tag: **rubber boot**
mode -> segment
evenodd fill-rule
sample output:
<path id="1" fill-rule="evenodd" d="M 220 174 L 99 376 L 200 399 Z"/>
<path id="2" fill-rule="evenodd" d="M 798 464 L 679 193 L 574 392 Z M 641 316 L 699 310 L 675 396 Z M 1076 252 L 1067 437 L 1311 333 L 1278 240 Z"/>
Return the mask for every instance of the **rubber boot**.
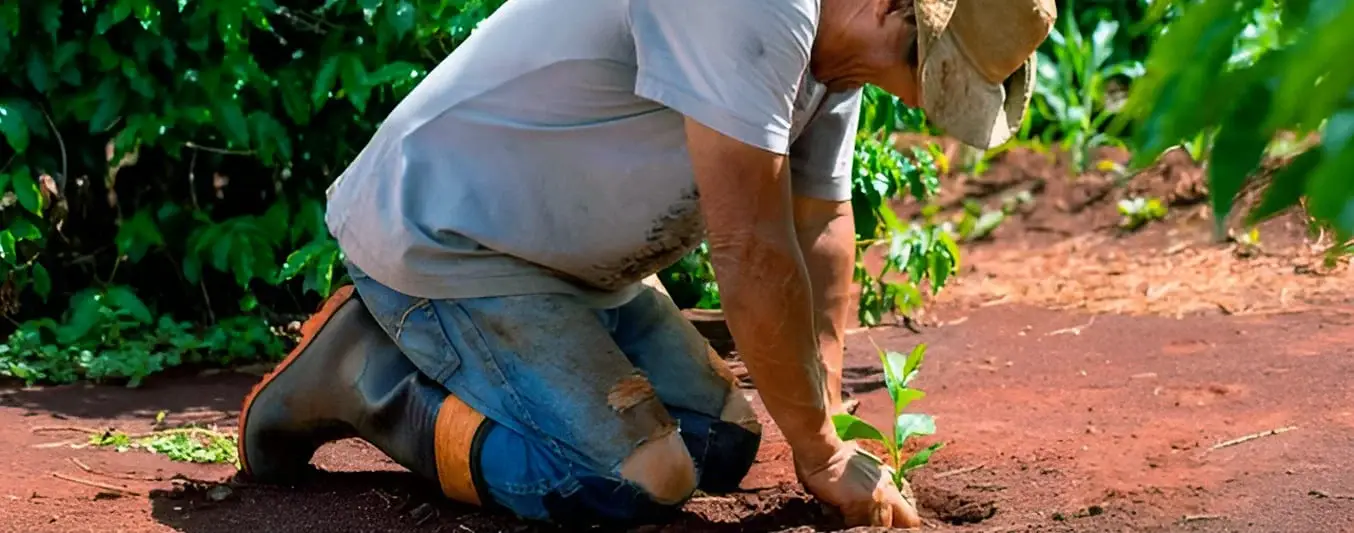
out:
<path id="1" fill-rule="evenodd" d="M 369 442 L 405 468 L 440 485 L 446 497 L 470 505 L 489 505 L 479 474 L 480 444 L 488 426 L 485 417 L 448 393 L 445 388 L 424 376 L 403 354 L 371 316 L 350 285 L 337 290 L 303 326 L 301 343 L 247 395 L 240 415 L 238 449 L 243 473 L 251 479 L 267 483 L 292 484 L 314 469 L 309 464 L 315 451 L 324 443 L 356 436 Z"/>

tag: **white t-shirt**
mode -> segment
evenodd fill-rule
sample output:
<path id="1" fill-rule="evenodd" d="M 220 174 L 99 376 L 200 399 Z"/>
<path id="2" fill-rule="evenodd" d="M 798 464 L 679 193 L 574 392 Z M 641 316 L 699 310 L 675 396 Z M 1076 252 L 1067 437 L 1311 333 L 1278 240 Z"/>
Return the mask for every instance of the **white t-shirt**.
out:
<path id="1" fill-rule="evenodd" d="M 818 23 L 818 0 L 509 0 L 416 87 L 383 123 L 367 146 L 330 188 L 326 222 L 350 261 L 373 279 L 414 297 L 465 298 L 543 293 L 574 293 L 596 307 L 615 307 L 637 294 L 641 280 L 678 260 L 702 240 L 704 229 L 685 138 L 684 115 L 748 144 L 789 156 L 794 194 L 829 200 L 849 200 L 852 158 L 861 91 L 830 93 L 809 74 L 807 66 Z"/>

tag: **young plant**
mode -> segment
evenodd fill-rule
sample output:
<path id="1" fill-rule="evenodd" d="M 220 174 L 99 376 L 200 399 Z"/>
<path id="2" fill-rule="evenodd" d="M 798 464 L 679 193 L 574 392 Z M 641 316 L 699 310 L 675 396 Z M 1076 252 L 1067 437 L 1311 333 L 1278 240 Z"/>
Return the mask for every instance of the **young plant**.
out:
<path id="1" fill-rule="evenodd" d="M 1167 208 L 1158 198 L 1150 198 L 1137 197 L 1121 200 L 1118 204 L 1118 209 L 1123 218 L 1120 224 L 1121 228 L 1128 231 L 1135 231 L 1150 222 L 1163 219 L 1167 213 Z"/>
<path id="2" fill-rule="evenodd" d="M 868 440 L 882 443 L 888 456 L 889 464 L 894 467 L 893 483 L 902 490 L 907 474 L 927 464 L 932 454 L 943 447 L 945 443 L 936 443 L 904 458 L 905 446 L 909 437 L 933 435 L 936 429 L 931 415 L 903 412 L 911 403 L 924 397 L 925 393 L 909 386 L 917 374 L 925 355 L 926 344 L 919 344 L 907 356 L 897 352 L 885 351 L 876 346 L 883 367 L 886 387 L 893 405 L 893 435 L 886 435 L 879 429 L 862 419 L 850 414 L 838 414 L 833 417 L 833 423 L 840 438 L 844 440 Z M 877 456 L 869 455 L 876 460 L 882 462 Z"/>

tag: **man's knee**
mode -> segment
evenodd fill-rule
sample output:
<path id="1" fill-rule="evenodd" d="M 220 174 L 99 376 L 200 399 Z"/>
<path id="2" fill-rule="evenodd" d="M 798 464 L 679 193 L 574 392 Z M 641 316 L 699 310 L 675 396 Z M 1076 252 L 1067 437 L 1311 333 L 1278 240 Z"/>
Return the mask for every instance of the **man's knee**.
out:
<path id="1" fill-rule="evenodd" d="M 735 384 L 726 396 L 724 406 L 720 415 L 720 420 L 737 425 L 755 434 L 760 435 L 762 430 L 755 411 L 741 390 Z"/>
<path id="2" fill-rule="evenodd" d="M 620 474 L 624 478 L 642 488 L 654 502 L 664 505 L 676 505 L 686 500 L 696 489 L 698 479 L 694 462 L 679 433 L 674 431 L 660 438 L 648 441 L 636 448 L 633 453 L 623 461 Z"/>

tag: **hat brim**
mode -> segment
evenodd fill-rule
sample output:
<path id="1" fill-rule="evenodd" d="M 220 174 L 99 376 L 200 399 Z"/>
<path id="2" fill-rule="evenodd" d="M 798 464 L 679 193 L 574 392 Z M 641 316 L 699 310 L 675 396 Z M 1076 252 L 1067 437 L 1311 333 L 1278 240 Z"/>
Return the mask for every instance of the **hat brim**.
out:
<path id="1" fill-rule="evenodd" d="M 923 58 L 919 73 L 922 110 L 926 112 L 928 118 L 950 136 L 975 148 L 988 149 L 1005 143 L 1018 131 L 1030 101 L 1036 69 L 1036 60 L 1033 54 L 1002 83 L 992 83 L 976 70 L 960 49 L 949 31 L 941 33 L 921 54 Z"/>

